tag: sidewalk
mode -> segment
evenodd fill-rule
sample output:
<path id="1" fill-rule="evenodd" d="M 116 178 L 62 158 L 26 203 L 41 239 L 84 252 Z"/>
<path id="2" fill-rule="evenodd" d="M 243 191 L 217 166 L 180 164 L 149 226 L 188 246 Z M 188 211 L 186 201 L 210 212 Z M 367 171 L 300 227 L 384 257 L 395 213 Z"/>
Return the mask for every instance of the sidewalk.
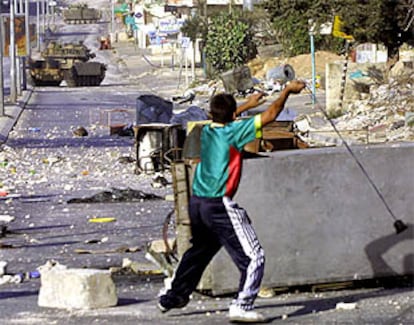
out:
<path id="1" fill-rule="evenodd" d="M 22 96 L 19 98 L 16 104 L 13 104 L 5 102 L 4 105 L 4 116 L 0 116 L 0 144 L 6 142 L 9 134 L 12 129 L 20 116 L 21 113 L 25 107 L 31 96 L 33 91 L 30 87 L 28 89 L 22 92 Z"/>

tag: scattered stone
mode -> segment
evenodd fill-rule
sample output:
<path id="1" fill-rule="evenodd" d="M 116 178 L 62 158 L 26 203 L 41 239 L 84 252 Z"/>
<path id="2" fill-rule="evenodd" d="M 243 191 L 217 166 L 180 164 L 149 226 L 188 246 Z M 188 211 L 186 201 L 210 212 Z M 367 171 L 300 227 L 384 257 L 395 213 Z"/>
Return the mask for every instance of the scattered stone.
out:
<path id="1" fill-rule="evenodd" d="M 0 215 L 0 223 L 9 223 L 15 220 L 15 217 L 10 215 Z"/>
<path id="2" fill-rule="evenodd" d="M 336 304 L 336 309 L 339 310 L 353 310 L 357 308 L 357 304 L 355 303 L 349 303 L 341 302 Z"/>
<path id="3" fill-rule="evenodd" d="M 6 274 L 7 264 L 9 264 L 5 261 L 0 261 L 0 276 L 2 276 Z"/>
<path id="4" fill-rule="evenodd" d="M 73 135 L 77 136 L 82 137 L 88 136 L 88 132 L 85 128 L 81 126 L 82 127 L 79 127 L 73 131 Z"/>
<path id="5" fill-rule="evenodd" d="M 275 293 L 273 289 L 271 288 L 266 288 L 262 287 L 264 288 L 260 288 L 258 295 L 261 298 L 271 298 L 275 296 Z"/>

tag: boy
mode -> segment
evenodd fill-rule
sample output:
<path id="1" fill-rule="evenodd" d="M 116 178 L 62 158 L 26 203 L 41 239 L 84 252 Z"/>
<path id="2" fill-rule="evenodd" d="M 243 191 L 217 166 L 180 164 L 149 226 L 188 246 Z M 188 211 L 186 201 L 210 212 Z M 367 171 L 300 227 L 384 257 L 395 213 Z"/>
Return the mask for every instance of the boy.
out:
<path id="1" fill-rule="evenodd" d="M 239 207 L 232 199 L 237 189 L 241 175 L 241 152 L 245 144 L 261 137 L 262 127 L 275 120 L 278 115 L 283 109 L 285 103 L 290 93 L 299 93 L 306 85 L 301 81 L 291 81 L 282 91 L 278 99 L 271 103 L 267 110 L 250 118 L 236 120 L 237 115 L 258 105 L 263 95 L 259 94 L 251 95 L 246 103 L 237 108 L 235 99 L 230 94 L 219 94 L 213 97 L 210 103 L 210 111 L 213 120 L 211 124 L 204 126 L 201 132 L 201 158 L 195 170 L 189 208 L 192 236 L 191 241 L 192 245 L 184 254 L 175 272 L 170 290 L 160 297 L 158 305 L 162 312 L 175 308 L 182 308 L 188 303 L 191 293 L 195 290 L 204 270 L 215 254 L 224 246 L 241 273 L 238 294 L 232 302 L 229 309 L 229 317 L 231 322 L 262 322 L 267 321 L 262 315 L 254 310 L 254 303 L 259 290 L 264 271 L 264 253 L 245 210 Z"/>

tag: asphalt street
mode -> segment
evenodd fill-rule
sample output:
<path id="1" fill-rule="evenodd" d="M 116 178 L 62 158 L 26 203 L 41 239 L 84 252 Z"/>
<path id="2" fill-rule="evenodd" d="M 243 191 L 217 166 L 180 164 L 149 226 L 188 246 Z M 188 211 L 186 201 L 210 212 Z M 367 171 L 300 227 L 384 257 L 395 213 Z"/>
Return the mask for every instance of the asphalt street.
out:
<path id="1" fill-rule="evenodd" d="M 232 299 L 231 295 L 213 297 L 206 294 L 194 293 L 188 307 L 163 314 L 156 307 L 158 293 L 164 286 L 164 276 L 158 267 L 145 258 L 145 249 L 148 242 L 161 238 L 165 217 L 175 206 L 169 198 L 173 193 L 171 185 L 154 188 L 153 175 L 135 174 L 135 162 L 121 163 L 120 157 L 135 158 L 134 141 L 130 137 L 110 136 L 108 125 L 98 120 L 113 109 L 134 110 L 136 96 L 145 93 L 153 93 L 165 98 L 183 92 L 179 71 L 148 64 L 143 55 L 151 58 L 152 62 L 159 62 L 160 58 L 138 49 L 132 42 L 114 43 L 114 49 L 97 55 L 109 64 L 108 75 L 101 87 L 92 88 L 44 87 L 30 88 L 22 93 L 16 105 L 5 102 L 5 116 L 0 117 L 0 157 L 8 157 L 7 164 L 2 164 L 1 179 L 0 215 L 11 215 L 15 218 L 0 241 L 0 261 L 7 261 L 7 274 L 31 272 L 47 262 L 53 260 L 72 268 L 112 269 L 119 303 L 115 307 L 91 310 L 69 310 L 38 307 L 37 301 L 40 285 L 40 278 L 27 279 L 20 283 L 8 283 L 0 286 L 0 324 L 227 324 L 227 307 Z M 414 295 L 412 283 L 392 279 L 386 282 L 350 282 L 338 284 L 275 289 L 269 298 L 257 298 L 257 307 L 272 324 L 405 324 L 414 324 Z M 311 109 L 308 96 L 294 97 L 287 105 L 292 111 Z M 80 138 L 73 135 L 73 129 L 81 125 L 90 131 L 89 137 Z M 126 259 L 137 262 L 139 273 L 121 267 Z M 112 222 L 94 223 L 89 221 L 96 217 L 111 218 Z M 126 195 L 115 198 L 115 190 L 124 190 L 133 190 Z M 70 31 L 60 30 L 54 37 L 71 36 Z M 173 225 L 169 224 L 169 236 L 174 237 Z M 172 181 L 168 169 L 164 175 L 167 180 Z M 96 33 L 100 32 L 105 26 L 97 26 Z M 110 192 L 109 196 L 102 195 L 105 191 Z"/>

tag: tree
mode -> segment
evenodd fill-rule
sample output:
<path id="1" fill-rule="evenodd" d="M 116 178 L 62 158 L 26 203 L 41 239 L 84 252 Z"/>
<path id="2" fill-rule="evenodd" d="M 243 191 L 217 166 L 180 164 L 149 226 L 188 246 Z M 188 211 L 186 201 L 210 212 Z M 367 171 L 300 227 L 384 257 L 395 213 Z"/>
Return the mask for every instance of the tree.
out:
<path id="1" fill-rule="evenodd" d="M 318 25 L 324 23 L 333 19 L 331 7 L 329 1 L 317 0 L 312 1 L 306 0 L 264 0 L 261 5 L 269 14 L 273 23 L 279 43 L 283 45 L 283 51 L 286 56 L 291 56 L 305 53 L 309 53 L 310 49 L 309 40 L 309 20 L 311 19 Z M 322 50 L 327 49 L 336 51 L 339 50 L 341 42 L 330 36 L 315 35 L 315 44 L 317 48 Z"/>
<path id="2" fill-rule="evenodd" d="M 265 0 L 262 5 L 270 13 L 282 44 L 288 46 L 287 53 L 298 54 L 305 49 L 306 35 L 308 19 L 312 19 L 318 24 L 328 21 L 332 21 L 334 15 L 339 15 L 344 23 L 344 32 L 353 36 L 356 41 L 360 43 L 364 42 L 383 43 L 388 49 L 389 59 L 393 60 L 398 54 L 398 49 L 404 41 L 410 44 L 414 44 L 414 28 L 412 22 L 414 15 L 414 0 L 329 0 L 325 1 L 289 0 Z M 319 49 L 323 44 L 322 37 L 315 37 L 315 44 Z M 331 46 L 335 43 L 327 38 L 324 45 Z"/>
<path id="3" fill-rule="evenodd" d="M 410 0 L 366 0 L 364 1 L 350 0 L 344 1 L 337 1 L 335 8 L 344 21 L 344 27 L 348 33 L 352 34 L 357 42 L 365 42 L 382 43 L 388 48 L 388 58 L 391 62 L 398 60 L 398 49 L 404 42 L 412 44 L 414 43 L 413 31 L 412 26 L 408 26 L 410 19 L 414 13 L 414 1 Z"/>

